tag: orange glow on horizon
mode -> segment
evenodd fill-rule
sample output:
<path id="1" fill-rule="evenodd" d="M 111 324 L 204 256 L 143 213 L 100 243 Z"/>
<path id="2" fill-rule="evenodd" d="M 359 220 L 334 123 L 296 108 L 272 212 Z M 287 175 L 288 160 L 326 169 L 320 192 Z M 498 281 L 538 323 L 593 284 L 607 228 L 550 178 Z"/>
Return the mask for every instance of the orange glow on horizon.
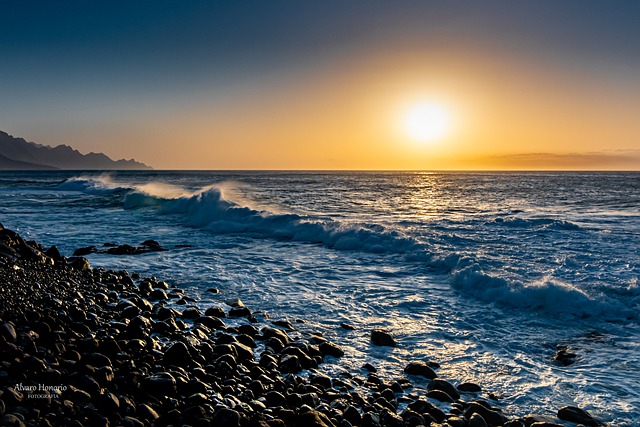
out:
<path id="1" fill-rule="evenodd" d="M 640 123 L 636 116 L 640 89 L 631 91 L 613 81 L 595 83 L 597 77 L 554 68 L 554 64 L 539 64 L 502 52 L 477 52 L 462 49 L 456 52 L 419 52 L 382 55 L 378 53 L 351 57 L 280 77 L 250 89 L 225 92 L 213 87 L 210 94 L 177 109 L 168 109 L 164 115 L 137 117 L 125 130 L 87 129 L 94 142 L 94 150 L 113 151 L 120 143 L 127 154 L 160 169 L 343 169 L 418 170 L 527 169 L 640 169 Z M 432 101 L 432 107 L 419 106 Z"/>

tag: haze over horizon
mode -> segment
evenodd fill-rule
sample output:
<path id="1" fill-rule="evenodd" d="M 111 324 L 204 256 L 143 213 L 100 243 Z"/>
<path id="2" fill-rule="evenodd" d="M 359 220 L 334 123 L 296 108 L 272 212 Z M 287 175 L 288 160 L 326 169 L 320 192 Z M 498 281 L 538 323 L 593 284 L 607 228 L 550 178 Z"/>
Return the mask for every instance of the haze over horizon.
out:
<path id="1" fill-rule="evenodd" d="M 573 0 L 561 2 L 545 0 L 517 2 L 428 2 L 424 1 L 310 2 L 135 2 L 116 1 L 100 4 L 75 1 L 18 3 L 4 6 L 0 50 L 7 66 L 0 68 L 0 130 L 50 147 L 66 143 L 84 153 L 101 151 L 113 158 L 133 158 L 159 169 L 571 169 L 640 170 L 640 25 L 640 2 L 626 0 L 611 3 Z"/>

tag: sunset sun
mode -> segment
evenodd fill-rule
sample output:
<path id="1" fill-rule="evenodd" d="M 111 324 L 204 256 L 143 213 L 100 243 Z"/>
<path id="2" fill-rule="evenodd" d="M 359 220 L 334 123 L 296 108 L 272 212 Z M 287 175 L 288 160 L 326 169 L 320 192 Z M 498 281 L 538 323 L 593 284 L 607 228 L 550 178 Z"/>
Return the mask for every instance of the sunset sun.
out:
<path id="1" fill-rule="evenodd" d="M 423 142 L 434 142 L 444 137 L 450 132 L 451 126 L 451 116 L 449 110 L 443 105 L 433 102 L 423 102 L 411 106 L 405 110 L 401 118 L 401 127 L 405 134 L 414 141 Z"/>

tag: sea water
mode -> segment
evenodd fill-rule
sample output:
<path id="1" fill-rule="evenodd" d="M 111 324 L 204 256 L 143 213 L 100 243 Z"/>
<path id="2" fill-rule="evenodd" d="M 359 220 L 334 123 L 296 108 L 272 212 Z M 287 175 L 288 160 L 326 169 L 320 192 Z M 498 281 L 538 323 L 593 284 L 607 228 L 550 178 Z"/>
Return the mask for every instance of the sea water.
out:
<path id="1" fill-rule="evenodd" d="M 157 240 L 167 251 L 130 256 L 88 254 L 91 265 L 150 274 L 189 291 L 203 308 L 238 296 L 251 309 L 264 311 L 273 319 L 287 319 L 303 329 L 320 332 L 346 349 L 346 356 L 323 367 L 331 374 L 344 370 L 364 376 L 363 363 L 372 363 L 386 379 L 399 378 L 407 361 L 428 360 L 440 363 L 439 376 L 452 382 L 471 381 L 481 384 L 494 403 L 512 417 L 535 413 L 553 416 L 562 405 L 580 406 L 607 423 L 632 426 L 640 424 L 640 173 L 540 172 L 520 173 L 394 172 L 150 172 L 78 173 L 74 172 L 0 172 L 0 223 L 69 256 L 76 248 L 107 243 L 136 245 L 147 239 Z M 368 341 L 372 327 L 385 327 L 396 337 L 398 348 L 375 347 Z M 566 367 L 551 360 L 559 347 L 567 346 L 578 355 L 575 363 Z M 427 381 L 411 378 L 418 391 Z M 354 332 L 339 327 L 342 322 L 355 326 Z M 205 292 L 211 286 L 220 289 L 219 295 Z"/>

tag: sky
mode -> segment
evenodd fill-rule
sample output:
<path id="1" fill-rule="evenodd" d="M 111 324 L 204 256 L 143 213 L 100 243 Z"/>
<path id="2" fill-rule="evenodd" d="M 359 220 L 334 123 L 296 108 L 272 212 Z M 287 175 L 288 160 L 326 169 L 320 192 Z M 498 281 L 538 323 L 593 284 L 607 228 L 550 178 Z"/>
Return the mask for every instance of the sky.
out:
<path id="1" fill-rule="evenodd" d="M 46 145 L 68 144 L 83 152 L 103 152 L 115 159 L 134 158 L 158 169 L 417 169 L 570 169 L 640 170 L 640 2 L 635 0 L 599 1 L 588 0 L 460 1 L 337 1 L 112 1 L 0 2 L 0 56 L 0 130 Z M 445 112 L 446 124 L 431 117 L 418 117 L 417 126 L 428 133 L 439 126 L 445 130 L 429 138 L 416 137 L 406 125 L 411 111 L 428 104 Z"/>

